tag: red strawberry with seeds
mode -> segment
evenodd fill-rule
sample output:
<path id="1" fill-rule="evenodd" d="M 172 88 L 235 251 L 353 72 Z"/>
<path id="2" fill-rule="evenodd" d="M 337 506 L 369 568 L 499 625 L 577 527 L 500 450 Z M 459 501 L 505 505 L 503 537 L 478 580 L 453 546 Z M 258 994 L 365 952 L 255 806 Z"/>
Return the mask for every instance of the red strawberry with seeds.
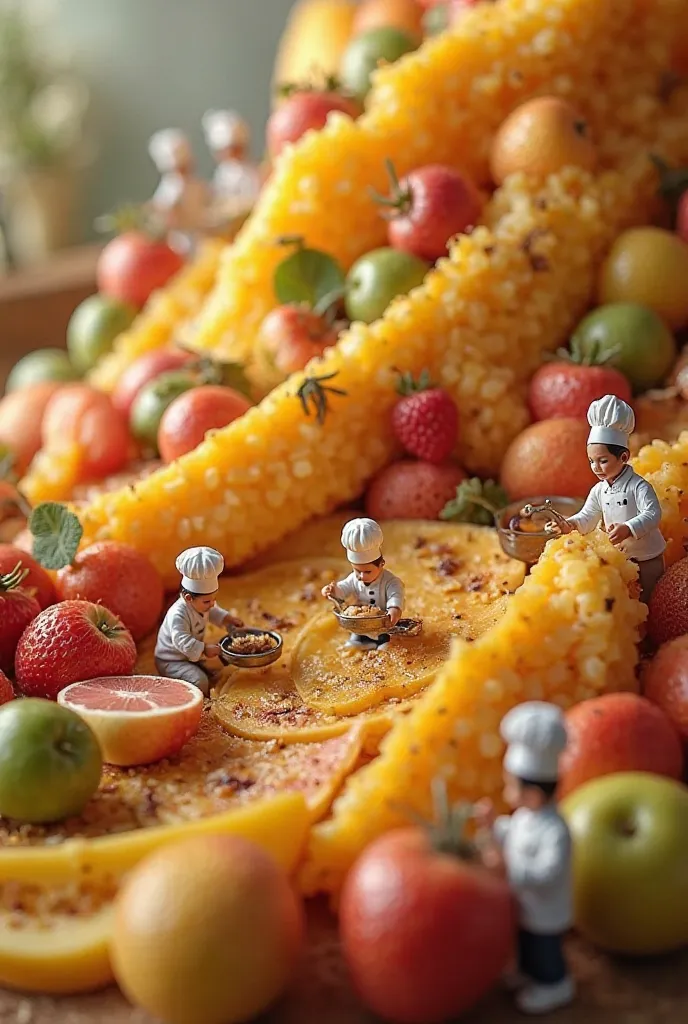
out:
<path id="1" fill-rule="evenodd" d="M 471 180 L 455 169 L 442 165 L 428 165 L 414 170 L 400 180 L 396 176 L 392 163 L 387 160 L 387 168 L 392 184 L 392 192 L 390 197 L 374 196 L 377 202 L 387 209 L 389 245 L 412 254 L 431 263 L 446 255 L 449 239 L 474 227 L 480 216 L 483 203 L 479 192 Z"/>
<path id="2" fill-rule="evenodd" d="M 18 685 L 26 696 L 55 699 L 60 691 L 70 683 L 102 676 L 132 674 L 137 656 L 136 646 L 130 633 L 107 608 L 82 600 L 63 601 L 48 608 L 36 617 L 24 631 L 17 647 L 15 659 L 15 672 Z"/>
<path id="3" fill-rule="evenodd" d="M 456 463 L 435 464 L 421 461 L 403 460 L 389 465 L 371 480 L 365 498 L 366 515 L 376 520 L 393 519 L 436 519 L 449 501 L 454 498 L 458 487 L 466 478 L 466 472 Z"/>
<path id="4" fill-rule="evenodd" d="M 14 693 L 12 685 L 10 681 L 4 672 L 0 671 L 0 705 L 8 702 L 14 698 Z"/>
<path id="5" fill-rule="evenodd" d="M 431 386 L 428 373 L 424 370 L 416 383 L 411 374 L 401 374 L 397 389 L 402 396 L 392 411 L 392 427 L 397 438 L 407 451 L 418 458 L 436 464 L 442 463 L 450 456 L 456 445 L 458 433 L 458 410 L 451 396 L 445 390 Z"/>
<path id="6" fill-rule="evenodd" d="M 27 570 L 22 569 L 21 562 L 17 562 L 11 572 L 0 577 L 0 672 L 11 672 L 15 661 L 15 653 L 21 637 L 27 627 L 40 614 L 41 608 L 36 598 L 20 587 L 27 574 Z"/>
<path id="7" fill-rule="evenodd" d="M 579 348 L 572 344 L 572 351 L 560 350 L 557 360 L 543 364 L 532 377 L 529 388 L 528 401 L 533 419 L 537 421 L 560 418 L 586 418 L 589 405 L 594 401 L 608 394 L 614 395 L 630 404 L 632 400 L 632 389 L 628 380 L 620 371 L 597 360 L 597 356 L 593 354 L 592 361 L 586 361 Z"/>

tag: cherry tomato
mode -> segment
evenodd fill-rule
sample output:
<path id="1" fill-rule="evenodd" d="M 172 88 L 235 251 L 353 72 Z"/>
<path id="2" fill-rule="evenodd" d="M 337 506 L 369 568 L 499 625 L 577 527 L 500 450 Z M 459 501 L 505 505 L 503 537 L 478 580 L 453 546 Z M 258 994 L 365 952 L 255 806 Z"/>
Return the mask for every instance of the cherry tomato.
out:
<path id="1" fill-rule="evenodd" d="M 265 318 L 261 326 L 259 343 L 278 371 L 285 376 L 304 368 L 311 359 L 322 354 L 325 349 L 335 344 L 337 340 L 337 330 L 321 317 L 305 307 L 282 305 L 271 311 Z"/>
<path id="2" fill-rule="evenodd" d="M 383 1018 L 401 1024 L 428 1024 L 453 1019 L 474 1005 L 498 980 L 510 960 L 517 927 L 515 905 L 506 879 L 433 848 L 429 836 L 419 828 L 394 830 L 371 844 L 356 862 L 345 880 L 340 907 L 340 930 L 343 952 L 355 986 L 368 1008 Z"/>
<path id="3" fill-rule="evenodd" d="M 245 413 L 252 406 L 246 397 L 230 388 L 217 385 L 205 385 L 185 392 L 177 397 L 166 409 L 161 419 L 158 434 L 158 446 L 162 459 L 168 463 L 194 449 L 203 442 L 206 432 L 212 429 L 218 429 L 226 426 Z"/>
<path id="4" fill-rule="evenodd" d="M 325 125 L 328 115 L 335 110 L 356 118 L 362 110 L 355 100 L 330 91 L 305 90 L 294 93 L 281 103 L 272 114 L 267 124 L 267 145 L 270 156 L 274 159 L 287 144 L 296 142 L 308 130 L 319 130 Z"/>
<path id="5" fill-rule="evenodd" d="M 81 450 L 81 470 L 83 479 L 101 479 L 122 469 L 129 460 L 131 440 L 125 419 L 114 408 L 108 395 L 82 383 L 64 386 L 49 402 L 43 419 L 42 430 L 43 449 L 58 451 L 66 445 L 77 444 Z"/>
<path id="6" fill-rule="evenodd" d="M 138 231 L 128 231 L 116 237 L 105 246 L 98 261 L 97 270 L 97 286 L 100 293 L 141 309 L 154 291 L 163 287 L 170 278 L 183 267 L 183 258 L 164 241 L 157 241 Z"/>
<path id="7" fill-rule="evenodd" d="M 447 254 L 447 244 L 449 239 L 475 225 L 480 217 L 482 202 L 478 190 L 466 176 L 452 168 L 440 165 L 429 165 L 414 170 L 399 182 L 397 214 L 390 219 L 388 227 L 389 244 L 395 248 L 432 262 Z"/>
<path id="8" fill-rule="evenodd" d="M 198 358 L 192 353 L 173 348 L 162 348 L 144 354 L 133 362 L 121 376 L 111 397 L 113 406 L 125 417 L 129 417 L 132 405 L 139 392 L 145 385 L 159 377 L 164 372 L 176 370 Z"/>

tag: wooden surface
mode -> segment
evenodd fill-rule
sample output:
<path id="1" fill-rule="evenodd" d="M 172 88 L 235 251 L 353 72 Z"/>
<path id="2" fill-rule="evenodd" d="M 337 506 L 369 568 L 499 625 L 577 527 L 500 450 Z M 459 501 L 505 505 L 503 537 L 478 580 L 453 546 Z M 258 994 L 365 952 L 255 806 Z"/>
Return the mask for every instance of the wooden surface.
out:
<path id="1" fill-rule="evenodd" d="M 613 962 L 601 955 L 593 955 L 574 939 L 569 945 L 570 962 L 579 987 L 579 997 L 573 1006 L 537 1019 L 558 1024 L 684 1024 L 688 1019 L 688 952 L 682 956 L 666 957 L 657 961 Z M 349 986 L 337 946 L 336 933 L 331 919 L 323 907 L 316 905 L 310 911 L 310 942 L 296 983 L 286 999 L 262 1020 L 263 1024 L 372 1024 L 374 1019 L 361 1008 Z M 142 1011 L 132 1009 L 114 989 L 86 996 L 53 999 L 0 992 L 0 1024 L 153 1024 L 153 1019 Z M 464 1024 L 523 1024 L 524 1018 L 515 1009 L 508 995 L 500 991 L 493 994 L 479 1007 L 461 1019 Z"/>

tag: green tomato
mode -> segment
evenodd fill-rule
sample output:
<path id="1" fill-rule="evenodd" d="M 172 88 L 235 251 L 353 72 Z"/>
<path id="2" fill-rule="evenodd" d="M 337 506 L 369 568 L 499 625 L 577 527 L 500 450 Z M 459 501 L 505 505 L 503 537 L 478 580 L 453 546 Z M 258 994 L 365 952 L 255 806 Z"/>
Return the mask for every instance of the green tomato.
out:
<path id="1" fill-rule="evenodd" d="M 45 348 L 30 352 L 19 360 L 10 372 L 5 387 L 7 393 L 13 392 L 35 384 L 47 381 L 68 382 L 77 380 L 79 375 L 71 363 L 68 353 L 64 350 L 55 348 Z"/>
<path id="2" fill-rule="evenodd" d="M 359 258 L 350 269 L 346 282 L 345 307 L 349 320 L 370 323 L 380 318 L 392 300 L 398 296 L 406 294 L 422 282 L 429 269 L 429 264 L 414 255 L 391 248 L 382 248 L 372 251 Z"/>
<path id="3" fill-rule="evenodd" d="M 657 313 L 644 306 L 628 303 L 616 303 L 599 307 L 582 320 L 572 337 L 572 347 L 580 351 L 582 355 L 608 361 L 608 365 L 615 367 L 627 377 L 636 393 L 645 391 L 661 384 L 671 368 L 676 358 L 676 343 L 671 331 Z"/>
<path id="4" fill-rule="evenodd" d="M 133 436 L 156 452 L 158 451 L 157 440 L 159 426 L 163 415 L 169 405 L 181 394 L 197 386 L 198 382 L 193 374 L 180 371 L 169 371 L 158 376 L 143 387 L 138 393 L 131 408 L 130 417 L 130 426 Z"/>
<path id="5" fill-rule="evenodd" d="M 343 55 L 340 68 L 340 76 L 344 90 L 362 100 L 369 91 L 371 83 L 371 75 L 380 62 L 393 63 L 405 54 L 417 49 L 417 42 L 407 33 L 394 27 L 380 27 L 365 32 L 355 37 L 348 45 Z"/>
<path id="6" fill-rule="evenodd" d="M 30 823 L 49 823 L 80 814 L 97 789 L 101 778 L 102 756 L 99 744 L 91 728 L 74 712 L 51 701 L 39 699 L 14 700 L 0 707 L 0 815 Z"/>
<path id="7" fill-rule="evenodd" d="M 135 308 L 118 300 L 96 294 L 83 301 L 73 313 L 67 328 L 67 347 L 74 366 L 82 373 L 90 371 L 104 355 L 110 352 L 116 337 L 131 325 L 137 314 Z"/>

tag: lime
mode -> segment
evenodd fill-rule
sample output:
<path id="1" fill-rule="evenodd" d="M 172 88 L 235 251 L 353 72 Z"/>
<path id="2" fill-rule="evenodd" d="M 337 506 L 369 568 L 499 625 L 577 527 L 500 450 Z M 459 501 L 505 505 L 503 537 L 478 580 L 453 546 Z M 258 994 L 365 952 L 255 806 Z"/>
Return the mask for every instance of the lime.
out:
<path id="1" fill-rule="evenodd" d="M 599 307 L 582 320 L 575 332 L 572 341 L 572 346 L 580 350 L 581 355 L 617 368 L 627 377 L 636 393 L 648 390 L 661 384 L 676 359 L 676 344 L 672 333 L 658 314 L 647 307 L 630 303 L 615 303 Z"/>
<path id="2" fill-rule="evenodd" d="M 137 311 L 131 306 L 118 300 L 96 294 L 83 301 L 74 311 L 67 327 L 67 347 L 74 366 L 82 373 L 86 373 L 94 367 L 101 357 L 111 351 L 115 338 L 129 327 L 137 315 Z"/>
<path id="3" fill-rule="evenodd" d="M 382 27 L 372 29 L 357 36 L 351 41 L 343 54 L 340 71 L 343 88 L 349 93 L 360 99 L 365 97 L 370 88 L 370 76 L 380 63 L 393 63 L 405 54 L 416 49 L 418 43 L 407 33 L 394 27 Z"/>
<path id="4" fill-rule="evenodd" d="M 19 360 L 14 366 L 7 379 L 5 389 L 7 393 L 19 390 L 29 386 L 47 381 L 67 382 L 77 380 L 79 375 L 73 366 L 66 351 L 55 348 L 45 348 L 30 352 Z"/>
<path id="5" fill-rule="evenodd" d="M 97 739 L 88 725 L 74 712 L 51 701 L 39 699 L 22 699 L 12 701 L 0 707 L 0 816 L 35 824 L 54 822 L 80 813 L 98 788 L 102 767 L 102 755 Z"/>

